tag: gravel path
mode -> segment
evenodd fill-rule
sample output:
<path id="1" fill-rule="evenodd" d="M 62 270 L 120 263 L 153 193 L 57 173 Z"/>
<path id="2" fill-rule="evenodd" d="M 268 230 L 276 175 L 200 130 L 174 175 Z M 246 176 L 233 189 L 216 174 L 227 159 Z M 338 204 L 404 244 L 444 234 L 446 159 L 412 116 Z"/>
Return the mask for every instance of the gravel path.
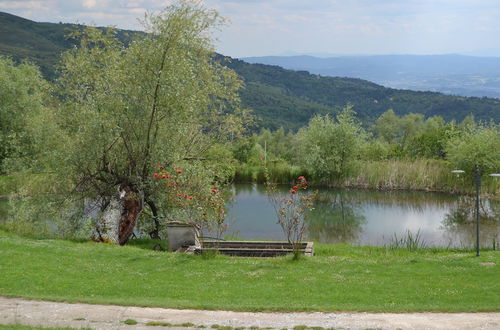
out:
<path id="1" fill-rule="evenodd" d="M 208 328 L 214 325 L 237 327 L 271 327 L 276 329 L 289 328 L 299 325 L 315 326 L 325 328 L 368 329 L 500 329 L 500 313 L 403 313 L 399 314 L 391 313 L 260 313 L 221 311 L 187 310 L 80 304 L 25 300 L 21 299 L 0 297 L 0 324 L 19 324 L 52 327 L 72 327 L 77 328 L 86 327 L 96 329 L 163 329 L 186 328 L 186 323 L 191 323 L 195 326 L 204 326 Z M 155 326 L 147 326 L 147 322 L 168 323 L 176 326 L 171 327 Z M 128 319 L 137 321 L 137 325 L 127 325 L 122 322 Z"/>

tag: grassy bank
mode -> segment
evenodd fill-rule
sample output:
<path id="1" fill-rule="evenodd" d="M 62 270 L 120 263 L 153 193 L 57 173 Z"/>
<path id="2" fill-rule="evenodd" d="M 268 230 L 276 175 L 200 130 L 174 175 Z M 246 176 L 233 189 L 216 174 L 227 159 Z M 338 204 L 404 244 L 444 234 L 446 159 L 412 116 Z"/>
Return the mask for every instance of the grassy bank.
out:
<path id="1" fill-rule="evenodd" d="M 60 301 L 181 308 L 242 310 L 253 311 L 359 311 L 388 312 L 427 311 L 466 312 L 477 311 L 500 311 L 500 302 L 498 277 L 500 260 L 500 253 L 486 250 L 479 259 L 470 252 L 458 251 L 420 250 L 413 252 L 401 249 L 392 250 L 378 247 L 353 247 L 342 245 L 316 245 L 316 256 L 295 262 L 288 257 L 263 259 L 221 257 L 207 258 L 146 250 L 144 242 L 136 246 L 123 247 L 85 242 L 27 239 L 0 231 L 0 295 Z"/>
<path id="2" fill-rule="evenodd" d="M 474 187 L 471 179 L 464 175 L 458 177 L 451 173 L 451 169 L 445 161 L 420 159 L 412 161 L 400 160 L 366 161 L 359 162 L 349 175 L 341 179 L 328 181 L 322 178 L 315 178 L 312 174 L 312 169 L 302 169 L 298 167 L 285 164 L 271 165 L 267 168 L 271 182 L 285 184 L 293 183 L 299 175 L 304 175 L 309 178 L 312 185 L 324 185 L 328 186 L 384 190 L 414 190 L 444 192 L 466 194 L 473 193 Z M 234 179 L 235 183 L 265 183 L 265 169 L 261 166 L 252 166 L 242 165 L 236 171 Z M 500 179 L 483 176 L 482 193 L 489 195 L 500 195 Z"/>
<path id="3" fill-rule="evenodd" d="M 282 164 L 269 164 L 267 167 L 267 174 L 271 182 L 282 184 L 288 184 L 296 181 L 298 176 L 302 175 L 310 178 L 311 176 L 308 171 L 296 166 L 280 163 Z M 261 184 L 266 182 L 266 168 L 263 166 L 248 165 L 244 164 L 237 168 L 234 175 L 234 183 L 257 183 Z"/>

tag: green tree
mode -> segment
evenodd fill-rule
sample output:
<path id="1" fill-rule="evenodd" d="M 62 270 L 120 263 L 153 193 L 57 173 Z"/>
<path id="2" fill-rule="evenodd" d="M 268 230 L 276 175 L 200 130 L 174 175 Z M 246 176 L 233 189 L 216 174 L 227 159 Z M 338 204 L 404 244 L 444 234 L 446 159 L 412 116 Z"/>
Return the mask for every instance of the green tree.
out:
<path id="1" fill-rule="evenodd" d="M 234 142 L 232 146 L 232 153 L 234 158 L 241 163 L 249 163 L 252 156 L 252 151 L 256 142 L 255 141 L 255 136 L 250 136 L 248 137 L 244 137 Z"/>
<path id="2" fill-rule="evenodd" d="M 28 63 L 23 63 L 19 65 L 15 65 L 13 61 L 6 57 L 0 56 L 0 129 L 0 174 L 8 169 L 7 162 L 12 162 L 17 163 L 24 161 L 28 161 L 33 152 L 32 147 L 32 137 L 26 129 L 27 123 L 44 110 L 49 86 L 43 79 L 37 67 Z"/>
<path id="3" fill-rule="evenodd" d="M 409 143 L 407 148 L 410 155 L 415 157 L 436 158 L 444 159 L 446 155 L 445 149 L 448 140 L 460 133 L 454 122 L 446 124 L 443 118 L 438 116 L 434 117 L 431 117 L 426 120 L 424 126 L 420 135 L 413 137 Z"/>
<path id="4" fill-rule="evenodd" d="M 293 150 L 293 144 L 294 136 L 292 133 L 286 134 L 284 128 L 282 127 L 275 131 L 271 131 L 268 129 L 262 129 L 260 133 L 256 138 L 256 140 L 265 151 L 266 155 L 266 160 L 274 163 L 282 161 L 291 161 Z"/>
<path id="5" fill-rule="evenodd" d="M 425 126 L 424 116 L 422 114 L 410 113 L 400 118 L 396 115 L 392 109 L 389 109 L 378 118 L 372 127 L 372 131 L 381 139 L 391 145 L 391 154 L 395 157 L 403 157 L 408 156 L 411 143 L 415 139 L 421 135 Z"/>
<path id="6" fill-rule="evenodd" d="M 144 23 L 147 32 L 126 47 L 115 37 L 114 30 L 110 29 L 105 32 L 92 28 L 73 34 L 80 42 L 80 46 L 64 54 L 58 84 L 61 105 L 56 109 L 57 129 L 64 137 L 64 144 L 51 145 L 47 141 L 45 159 L 50 164 L 52 176 L 52 190 L 74 204 L 96 202 L 100 212 L 93 236 L 95 239 L 117 241 L 122 245 L 128 240 L 144 205 L 148 205 L 156 221 L 157 227 L 164 197 L 153 178 L 154 164 L 160 164 L 166 168 L 211 168 L 206 174 L 214 176 L 214 180 L 225 180 L 217 172 L 217 166 L 224 166 L 226 160 L 219 157 L 220 153 L 214 152 L 214 146 L 231 140 L 242 130 L 243 124 L 238 114 L 239 100 L 236 94 L 241 83 L 236 74 L 213 60 L 213 52 L 211 30 L 222 22 L 216 11 L 206 9 L 193 2 L 181 1 L 159 14 L 146 16 Z M 68 215 L 61 211 L 63 217 Z"/>
<path id="7" fill-rule="evenodd" d="M 311 170 L 316 178 L 320 180 L 338 180 L 346 176 L 354 168 L 354 164 L 359 158 L 361 150 L 366 138 L 366 134 L 355 117 L 355 113 L 352 107 L 348 106 L 336 116 L 335 122 L 328 116 L 316 116 L 309 122 L 308 126 L 300 130 L 298 134 L 299 148 L 297 162 L 303 166 Z"/>
<path id="8" fill-rule="evenodd" d="M 492 125 L 485 126 L 480 124 L 475 129 L 471 129 L 449 140 L 446 147 L 447 158 L 455 168 L 463 170 L 472 178 L 476 170 L 481 174 L 500 170 L 500 130 L 498 126 Z"/>
<path id="9" fill-rule="evenodd" d="M 405 149 L 412 139 L 418 136 L 422 133 L 425 123 L 423 114 L 411 113 L 401 118 L 400 126 L 400 144 Z"/>
<path id="10" fill-rule="evenodd" d="M 460 122 L 459 126 L 458 126 L 460 130 L 464 131 L 468 131 L 473 130 L 477 128 L 477 124 L 474 115 L 470 114 L 469 114 Z"/>
<path id="11" fill-rule="evenodd" d="M 372 130 L 387 143 L 394 144 L 396 143 L 399 135 L 400 127 L 400 119 L 395 113 L 392 109 L 389 109 L 380 116 L 372 127 Z"/>

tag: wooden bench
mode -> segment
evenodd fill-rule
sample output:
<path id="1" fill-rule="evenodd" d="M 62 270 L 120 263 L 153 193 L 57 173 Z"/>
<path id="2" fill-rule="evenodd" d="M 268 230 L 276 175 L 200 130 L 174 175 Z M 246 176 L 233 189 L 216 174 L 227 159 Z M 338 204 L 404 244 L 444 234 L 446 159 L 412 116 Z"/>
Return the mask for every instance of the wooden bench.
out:
<path id="1" fill-rule="evenodd" d="M 220 253 L 233 256 L 269 257 L 281 256 L 292 253 L 294 252 L 292 244 L 287 242 L 265 241 L 227 241 L 205 240 L 201 242 L 201 246 L 195 248 L 195 253 L 202 253 L 208 251 L 217 251 Z M 298 250 L 306 256 L 312 256 L 314 253 L 313 242 L 301 242 Z"/>

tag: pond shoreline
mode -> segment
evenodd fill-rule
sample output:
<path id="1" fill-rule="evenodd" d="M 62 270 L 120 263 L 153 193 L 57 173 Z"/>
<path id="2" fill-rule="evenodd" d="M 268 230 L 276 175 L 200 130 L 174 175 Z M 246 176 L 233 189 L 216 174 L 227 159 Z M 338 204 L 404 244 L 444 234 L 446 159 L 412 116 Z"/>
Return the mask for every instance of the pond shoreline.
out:
<path id="1" fill-rule="evenodd" d="M 344 243 L 353 245 L 390 246 L 410 245 L 414 248 L 435 247 L 472 248 L 474 244 L 474 198 L 442 192 L 390 190 L 372 190 L 352 188 L 336 188 L 321 186 L 311 187 L 311 191 L 317 189 L 319 193 L 312 210 L 306 217 L 306 240 L 329 244 Z M 247 239 L 282 240 L 283 236 L 282 228 L 276 223 L 276 214 L 268 199 L 265 186 L 258 184 L 233 184 L 233 198 L 228 210 L 229 236 Z M 482 199 L 482 246 L 491 247 L 492 241 L 498 242 L 500 231 L 500 221 L 495 220 L 498 215 L 498 202 L 492 200 Z M 288 194 L 290 188 L 286 185 L 277 185 L 282 194 Z"/>
<path id="2" fill-rule="evenodd" d="M 298 176 L 302 175 L 309 179 L 311 187 L 349 188 L 366 189 L 381 191 L 413 191 L 440 192 L 461 195 L 470 195 L 475 193 L 472 178 L 465 175 L 458 177 L 452 173 L 450 165 L 446 161 L 429 159 L 425 160 L 419 159 L 414 161 L 406 160 L 360 161 L 354 170 L 342 178 L 315 178 L 311 170 L 301 168 L 297 166 L 285 164 L 271 165 L 267 167 L 261 166 L 240 165 L 235 171 L 233 183 L 255 183 L 262 184 L 266 182 L 268 177 L 271 182 L 282 184 L 293 184 Z M 482 189 L 482 195 L 500 199 L 500 181 L 484 175 Z"/>

